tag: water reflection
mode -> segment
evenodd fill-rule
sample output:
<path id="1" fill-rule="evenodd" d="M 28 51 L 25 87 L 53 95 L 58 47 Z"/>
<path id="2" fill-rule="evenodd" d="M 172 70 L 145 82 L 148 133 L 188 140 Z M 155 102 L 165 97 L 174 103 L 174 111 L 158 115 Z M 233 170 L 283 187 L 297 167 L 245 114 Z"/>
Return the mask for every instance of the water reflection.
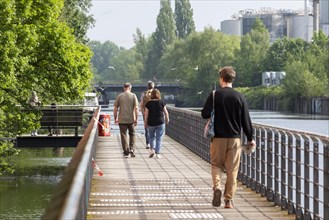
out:
<path id="1" fill-rule="evenodd" d="M 329 116 L 323 115 L 296 114 L 290 113 L 286 113 L 270 111 L 250 111 L 251 117 L 253 122 L 287 129 L 292 130 L 305 132 L 317 134 L 327 136 L 329 135 Z"/>
<path id="2" fill-rule="evenodd" d="M 298 131 L 316 134 L 320 135 L 329 136 L 329 115 L 318 115 L 302 114 L 298 114 L 282 112 L 271 111 L 251 110 L 250 112 L 251 118 L 253 123 L 256 123 L 283 128 L 285 129 Z M 189 108 L 192 110 L 200 112 L 202 108 Z"/>
<path id="3" fill-rule="evenodd" d="M 71 158 L 75 149 L 76 148 L 59 148 L 55 149 L 51 148 L 30 148 L 26 149 L 21 149 L 21 152 L 18 157 L 9 158 L 15 167 L 15 174 L 10 176 L 0 177 L 0 219 L 40 219 L 45 208 L 46 208 L 55 187 L 60 181 L 64 170 Z"/>

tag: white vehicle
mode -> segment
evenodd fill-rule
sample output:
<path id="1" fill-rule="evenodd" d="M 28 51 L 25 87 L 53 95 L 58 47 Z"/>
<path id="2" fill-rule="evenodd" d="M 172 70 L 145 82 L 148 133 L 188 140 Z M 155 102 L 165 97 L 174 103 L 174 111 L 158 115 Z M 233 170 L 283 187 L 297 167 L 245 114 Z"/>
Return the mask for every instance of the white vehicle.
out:
<path id="1" fill-rule="evenodd" d="M 94 111 L 99 105 L 99 103 L 96 93 L 86 92 L 85 94 L 84 101 L 84 105 L 86 110 Z"/>

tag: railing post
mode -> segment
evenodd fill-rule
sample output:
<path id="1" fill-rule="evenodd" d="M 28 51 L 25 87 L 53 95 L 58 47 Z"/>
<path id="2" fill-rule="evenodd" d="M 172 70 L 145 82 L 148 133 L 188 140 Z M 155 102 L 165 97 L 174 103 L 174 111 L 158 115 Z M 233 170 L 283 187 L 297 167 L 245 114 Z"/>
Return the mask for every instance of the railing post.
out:
<path id="1" fill-rule="evenodd" d="M 256 165 L 257 155 L 258 157 L 257 150 L 255 153 L 251 155 L 251 171 L 250 188 L 254 190 L 255 190 L 256 184 L 256 179 L 255 181 L 257 174 Z M 254 139 L 256 135 L 257 137 L 257 132 L 255 131 L 258 131 L 254 129 Z"/>
<path id="2" fill-rule="evenodd" d="M 256 179 L 255 188 L 254 190 L 258 193 L 260 192 L 261 186 L 260 184 L 261 180 L 262 173 L 261 170 L 261 163 L 262 165 L 261 157 L 262 147 L 263 147 L 261 143 L 261 130 L 262 129 L 258 128 L 256 130 L 256 152 L 255 152 L 257 156 L 256 159 Z"/>
<path id="3" fill-rule="evenodd" d="M 279 156 L 280 155 L 279 148 L 279 133 L 276 129 L 274 136 L 274 175 L 274 203 L 277 205 L 281 205 L 280 194 L 280 174 L 279 172 L 282 168 L 282 163 Z M 282 148 L 282 145 L 281 146 Z"/>
<path id="4" fill-rule="evenodd" d="M 295 162 L 296 166 L 296 195 L 296 218 L 299 219 L 303 219 L 303 211 L 301 201 L 302 194 L 303 192 L 301 190 L 301 184 L 303 177 L 301 171 L 302 162 L 301 157 L 301 140 L 299 136 L 296 136 L 296 158 Z"/>
<path id="5" fill-rule="evenodd" d="M 287 151 L 288 147 L 287 138 L 288 137 L 286 133 L 282 131 L 281 132 L 281 174 L 281 209 L 287 210 L 288 208 L 287 187 L 288 189 L 287 178 L 288 171 L 287 164 Z"/>
<path id="6" fill-rule="evenodd" d="M 291 214 L 295 214 L 295 208 L 293 199 L 294 197 L 294 180 L 293 182 L 294 176 L 294 171 L 293 169 L 294 165 L 293 160 L 294 162 L 294 156 L 293 152 L 294 152 L 293 138 L 294 138 L 292 134 L 290 132 L 288 135 L 288 213 Z"/>
<path id="7" fill-rule="evenodd" d="M 308 137 L 304 136 L 303 135 L 304 143 L 304 185 L 304 219 L 311 219 L 310 210 L 310 153 L 311 155 L 310 146 L 310 142 Z"/>
<path id="8" fill-rule="evenodd" d="M 324 219 L 329 219 L 329 141 L 323 141 L 324 153 L 324 161 L 323 159 L 324 165 L 324 203 Z"/>
<path id="9" fill-rule="evenodd" d="M 266 172 L 267 174 L 266 167 L 266 154 L 265 156 L 266 148 L 266 134 L 265 129 L 262 129 L 261 134 L 261 168 L 261 185 L 260 192 L 262 196 L 266 196 Z"/>
<path id="10" fill-rule="evenodd" d="M 313 157 L 313 161 L 314 165 L 313 170 L 313 210 L 313 219 L 318 219 L 319 211 L 319 170 L 319 145 L 317 140 L 313 139 L 313 150 L 314 148 Z"/>
<path id="11" fill-rule="evenodd" d="M 266 192 L 267 201 L 271 201 L 270 202 L 274 201 L 273 194 L 274 196 L 273 183 L 273 178 L 274 180 L 273 173 L 273 133 L 272 129 L 266 129 L 267 133 L 267 151 L 266 155 L 267 161 L 267 169 L 266 167 L 267 172 L 266 191 Z"/>

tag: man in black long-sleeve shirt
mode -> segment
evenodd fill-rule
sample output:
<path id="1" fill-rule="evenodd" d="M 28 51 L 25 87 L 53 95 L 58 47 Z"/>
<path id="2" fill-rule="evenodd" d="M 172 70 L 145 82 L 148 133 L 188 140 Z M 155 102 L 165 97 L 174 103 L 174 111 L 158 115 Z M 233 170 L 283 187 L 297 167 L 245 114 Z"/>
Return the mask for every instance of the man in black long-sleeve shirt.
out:
<path id="1" fill-rule="evenodd" d="M 225 185 L 224 196 L 225 208 L 233 208 L 233 197 L 236 191 L 237 185 L 237 178 L 240 161 L 241 145 L 240 141 L 242 128 L 247 137 L 248 144 L 254 148 L 256 145 L 252 137 L 252 125 L 246 100 L 242 94 L 232 88 L 232 84 L 235 78 L 236 74 L 232 67 L 225 67 L 219 70 L 219 83 L 221 88 L 215 91 L 215 100 L 214 104 L 215 110 L 215 137 L 211 140 L 210 149 L 211 169 L 214 193 L 212 202 L 213 206 L 218 207 L 221 205 L 221 198 L 222 194 L 221 187 L 221 178 L 223 170 L 226 170 L 227 178 Z M 202 110 L 201 114 L 204 119 L 209 119 L 210 117 L 213 106 L 213 93 L 210 93 Z"/>

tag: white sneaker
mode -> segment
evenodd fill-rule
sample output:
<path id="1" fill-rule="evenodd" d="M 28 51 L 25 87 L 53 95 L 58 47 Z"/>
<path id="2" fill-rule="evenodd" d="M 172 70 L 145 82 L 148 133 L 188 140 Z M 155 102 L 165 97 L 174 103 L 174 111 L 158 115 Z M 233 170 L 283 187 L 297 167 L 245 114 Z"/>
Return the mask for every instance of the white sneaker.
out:
<path id="1" fill-rule="evenodd" d="M 162 158 L 161 154 L 156 154 L 156 158 L 158 159 Z"/>
<path id="2" fill-rule="evenodd" d="M 153 157 L 155 153 L 154 149 L 151 149 L 150 151 L 149 158 L 152 158 Z"/>

